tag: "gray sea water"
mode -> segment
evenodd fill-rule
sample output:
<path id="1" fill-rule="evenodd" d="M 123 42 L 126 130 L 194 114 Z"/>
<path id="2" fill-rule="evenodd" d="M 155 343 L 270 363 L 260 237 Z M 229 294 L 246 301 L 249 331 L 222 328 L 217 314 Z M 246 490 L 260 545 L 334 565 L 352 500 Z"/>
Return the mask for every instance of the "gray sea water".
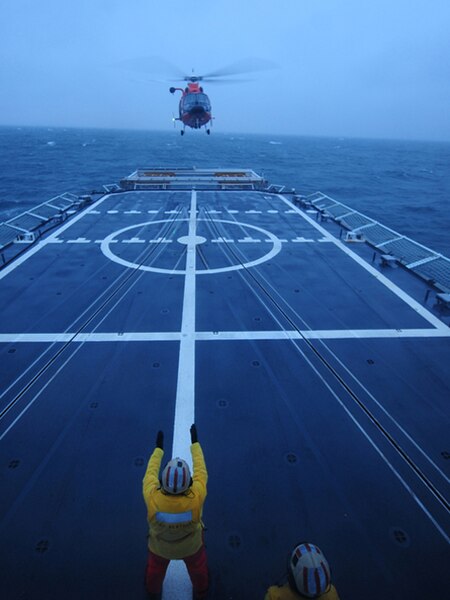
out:
<path id="1" fill-rule="evenodd" d="M 63 192 L 86 193 L 110 183 L 115 183 L 139 167 L 158 166 L 178 166 L 250 168 L 265 175 L 270 182 L 295 188 L 300 193 L 310 193 L 319 190 L 381 222 L 385 225 L 445 255 L 450 257 L 450 143 L 287 136 L 227 134 L 212 132 L 211 137 L 202 132 L 188 131 L 183 138 L 175 131 L 160 132 L 144 131 L 0 127 L 0 222 Z"/>

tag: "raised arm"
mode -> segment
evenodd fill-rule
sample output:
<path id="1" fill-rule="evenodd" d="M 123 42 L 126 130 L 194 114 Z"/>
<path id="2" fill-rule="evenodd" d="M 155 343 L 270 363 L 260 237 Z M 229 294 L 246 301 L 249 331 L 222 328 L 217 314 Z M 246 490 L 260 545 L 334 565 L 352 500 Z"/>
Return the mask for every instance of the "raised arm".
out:
<path id="1" fill-rule="evenodd" d="M 193 424 L 190 429 L 191 435 L 191 450 L 193 465 L 193 485 L 197 490 L 200 493 L 205 497 L 207 492 L 206 491 L 208 475 L 203 453 L 202 449 L 198 440 L 197 430 L 195 424 Z"/>
<path id="2" fill-rule="evenodd" d="M 157 488 L 159 487 L 159 475 L 161 463 L 164 454 L 163 447 L 163 431 L 158 431 L 156 442 L 156 446 L 149 460 L 143 482 L 143 494 L 145 499 Z"/>

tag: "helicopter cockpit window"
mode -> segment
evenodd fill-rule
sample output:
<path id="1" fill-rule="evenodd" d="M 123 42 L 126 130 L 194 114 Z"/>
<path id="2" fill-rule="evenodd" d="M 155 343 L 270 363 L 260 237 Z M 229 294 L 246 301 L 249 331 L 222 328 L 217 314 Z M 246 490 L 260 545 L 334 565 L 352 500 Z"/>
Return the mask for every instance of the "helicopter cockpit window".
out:
<path id="1" fill-rule="evenodd" d="M 193 93 L 187 95 L 184 100 L 184 109 L 189 110 L 198 105 L 202 106 L 205 110 L 209 112 L 211 108 L 208 96 L 203 93 Z"/>

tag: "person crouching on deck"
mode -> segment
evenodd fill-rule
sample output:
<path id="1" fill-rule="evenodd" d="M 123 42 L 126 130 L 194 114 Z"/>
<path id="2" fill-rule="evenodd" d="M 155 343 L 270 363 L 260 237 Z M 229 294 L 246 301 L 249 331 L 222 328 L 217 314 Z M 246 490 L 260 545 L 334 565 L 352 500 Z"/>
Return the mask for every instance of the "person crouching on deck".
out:
<path id="1" fill-rule="evenodd" d="M 203 541 L 202 511 L 207 492 L 207 472 L 202 449 L 198 441 L 195 423 L 190 429 L 191 437 L 191 451 L 193 463 L 193 475 L 191 479 L 189 467 L 183 459 L 175 458 L 169 461 L 163 470 L 161 480 L 159 475 L 163 453 L 163 431 L 158 431 L 155 449 L 151 455 L 143 481 L 143 494 L 146 505 L 149 528 L 148 546 L 149 551 L 146 569 L 146 587 L 150 597 L 156 599 L 161 597 L 163 583 L 170 560 L 182 559 L 185 563 L 193 586 L 194 598 L 206 598 L 209 583 L 206 551 Z"/>
<path id="2" fill-rule="evenodd" d="M 266 593 L 265 600 L 297 600 L 308 598 L 314 598 L 320 600 L 340 600 L 336 590 L 331 581 L 331 573 L 329 565 L 322 552 L 315 544 L 303 542 L 297 545 L 291 553 L 288 562 L 288 583 L 281 586 L 271 586 Z"/>

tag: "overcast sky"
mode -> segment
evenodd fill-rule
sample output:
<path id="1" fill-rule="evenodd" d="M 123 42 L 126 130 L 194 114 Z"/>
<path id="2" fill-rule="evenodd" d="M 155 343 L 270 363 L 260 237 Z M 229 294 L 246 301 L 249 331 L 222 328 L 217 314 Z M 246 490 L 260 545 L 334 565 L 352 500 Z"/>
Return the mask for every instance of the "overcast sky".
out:
<path id="1" fill-rule="evenodd" d="M 234 85 L 204 85 L 212 103 L 216 131 L 450 140 L 450 0 L 209 0 L 0 0 L 0 124 L 132 128 L 171 130 L 173 113 L 177 111 L 177 98 L 168 93 L 169 84 L 146 82 L 147 75 L 117 67 L 122 60 L 159 56 L 178 66 L 182 71 L 201 74 L 251 56 L 277 62 L 280 69 L 253 74 L 255 81 Z"/>

